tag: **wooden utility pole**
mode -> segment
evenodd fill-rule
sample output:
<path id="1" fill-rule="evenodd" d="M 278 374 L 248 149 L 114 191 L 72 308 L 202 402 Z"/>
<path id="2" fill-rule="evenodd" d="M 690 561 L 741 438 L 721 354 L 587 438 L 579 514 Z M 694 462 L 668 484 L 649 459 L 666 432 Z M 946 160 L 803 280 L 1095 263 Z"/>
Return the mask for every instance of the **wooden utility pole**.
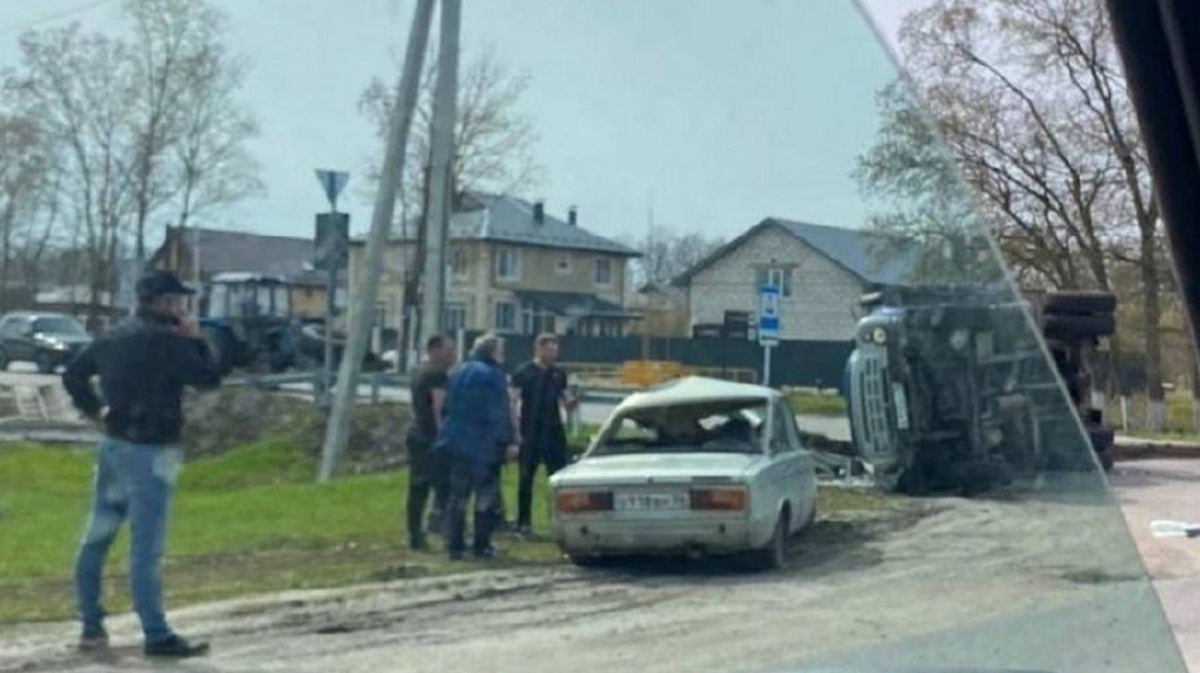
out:
<path id="1" fill-rule="evenodd" d="M 425 246 L 422 286 L 422 316 L 420 322 L 418 345 L 423 344 L 430 336 L 442 332 L 443 326 L 446 285 L 446 259 L 445 252 L 449 222 L 452 210 L 454 135 L 457 112 L 457 85 L 461 0 L 441 0 L 439 56 L 432 113 L 431 152 Z"/>
<path id="2" fill-rule="evenodd" d="M 364 270 L 351 301 L 346 345 L 341 362 L 324 444 L 319 476 L 320 482 L 329 480 L 349 438 L 350 421 L 356 399 L 357 385 L 375 306 L 385 247 L 393 219 L 397 191 L 402 179 L 404 159 L 429 35 L 434 0 L 418 0 L 408 41 L 404 66 L 391 116 L 386 151 L 375 201 Z"/>

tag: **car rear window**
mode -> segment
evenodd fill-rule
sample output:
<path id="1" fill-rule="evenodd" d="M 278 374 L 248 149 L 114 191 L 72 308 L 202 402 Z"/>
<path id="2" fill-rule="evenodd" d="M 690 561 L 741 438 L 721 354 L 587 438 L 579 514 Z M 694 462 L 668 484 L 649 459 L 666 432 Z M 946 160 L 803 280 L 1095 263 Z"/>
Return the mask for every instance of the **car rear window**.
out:
<path id="1" fill-rule="evenodd" d="M 762 435 L 763 421 L 766 417 L 766 403 L 761 400 L 726 400 L 724 401 L 667 405 L 634 409 L 618 414 L 608 423 L 591 455 L 605 455 L 649 453 L 714 452 L 721 453 L 760 453 L 762 449 Z"/>

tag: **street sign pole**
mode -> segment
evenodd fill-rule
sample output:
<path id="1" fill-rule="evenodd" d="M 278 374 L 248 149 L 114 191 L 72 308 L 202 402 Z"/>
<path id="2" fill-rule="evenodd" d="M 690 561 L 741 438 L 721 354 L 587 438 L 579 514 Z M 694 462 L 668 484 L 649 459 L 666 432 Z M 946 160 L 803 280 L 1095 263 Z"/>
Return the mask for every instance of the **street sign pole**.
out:
<path id="1" fill-rule="evenodd" d="M 768 285 L 759 288 L 758 340 L 763 349 L 763 385 L 769 386 L 771 378 L 771 351 L 778 343 L 780 324 L 779 315 L 780 289 L 775 286 Z"/>
<path id="2" fill-rule="evenodd" d="M 348 172 L 323 169 L 316 169 L 316 175 L 325 193 L 330 206 L 324 241 L 325 250 L 318 254 L 327 266 L 328 280 L 324 322 L 324 358 L 320 390 L 317 400 L 318 405 L 327 412 L 331 406 L 331 391 L 334 379 L 333 370 L 334 364 L 333 325 L 336 312 L 339 267 L 343 243 L 338 222 L 337 200 L 349 177 Z"/>

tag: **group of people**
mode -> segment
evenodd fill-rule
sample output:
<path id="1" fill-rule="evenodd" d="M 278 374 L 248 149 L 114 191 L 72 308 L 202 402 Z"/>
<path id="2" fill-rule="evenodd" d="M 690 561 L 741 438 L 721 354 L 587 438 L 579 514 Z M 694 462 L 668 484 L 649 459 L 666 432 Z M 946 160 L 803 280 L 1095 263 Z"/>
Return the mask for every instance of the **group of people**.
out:
<path id="1" fill-rule="evenodd" d="M 159 571 L 169 507 L 183 454 L 178 447 L 184 419 L 182 396 L 184 388 L 212 389 L 220 386 L 221 374 L 195 322 L 187 318 L 186 297 L 194 292 L 170 272 L 153 272 L 138 280 L 136 316 L 92 343 L 68 365 L 62 380 L 76 407 L 105 428 L 96 461 L 88 518 L 75 560 L 74 585 L 82 631 L 79 647 L 86 651 L 108 647 L 101 587 L 105 558 L 123 523 L 130 523 L 130 593 L 144 633 L 144 652 L 151 657 L 184 658 L 205 654 L 209 645 L 179 637 L 168 624 L 163 607 Z M 517 531 L 526 535 L 532 527 L 531 505 L 534 476 L 540 464 L 553 472 L 568 462 L 561 407 L 573 408 L 565 374 L 555 366 L 558 345 L 554 335 L 543 335 L 536 340 L 536 356 L 509 378 L 504 372 L 504 341 L 490 334 L 477 339 L 469 359 L 456 366 L 452 340 L 441 335 L 428 340 L 426 359 L 412 384 L 413 422 L 406 438 L 409 457 L 408 527 L 412 548 L 425 548 L 423 514 L 431 494 L 435 500 L 434 527 L 444 534 L 447 554 L 456 559 L 465 555 L 464 523 L 466 506 L 474 498 L 473 554 L 484 559 L 495 555 L 491 534 L 504 518 L 498 477 L 506 459 L 520 459 Z"/>
<path id="2" fill-rule="evenodd" d="M 433 336 L 426 344 L 426 356 L 411 385 L 413 419 L 406 439 L 409 461 L 409 482 L 406 526 L 411 549 L 427 549 L 426 530 L 441 531 L 449 558 L 461 560 L 467 551 L 464 532 L 467 507 L 473 501 L 473 537 L 471 551 L 477 558 L 491 558 L 496 554 L 491 538 L 499 526 L 508 524 L 499 482 L 504 463 L 515 461 L 519 464 L 516 533 L 522 537 L 531 533 L 533 488 L 536 472 L 543 464 L 550 475 L 565 466 L 568 460 L 562 410 L 571 411 L 576 403 L 568 388 L 566 372 L 557 367 L 558 341 L 551 333 L 536 338 L 534 358 L 508 377 L 504 371 L 506 345 L 500 337 L 488 333 L 475 341 L 468 360 L 455 365 L 454 343 L 444 335 Z M 433 509 L 426 523 L 424 510 L 432 497 Z"/>

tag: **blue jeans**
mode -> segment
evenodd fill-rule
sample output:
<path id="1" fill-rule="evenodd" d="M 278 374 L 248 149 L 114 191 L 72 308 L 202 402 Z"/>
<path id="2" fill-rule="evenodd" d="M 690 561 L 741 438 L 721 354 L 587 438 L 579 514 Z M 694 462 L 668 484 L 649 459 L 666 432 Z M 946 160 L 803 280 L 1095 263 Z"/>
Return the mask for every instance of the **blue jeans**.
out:
<path id="1" fill-rule="evenodd" d="M 130 546 L 129 573 L 133 602 L 147 642 L 163 640 L 173 633 L 167 624 L 162 603 L 159 569 L 169 506 L 183 452 L 173 447 L 137 445 L 106 437 L 99 445 L 89 517 L 80 545 L 75 567 L 75 586 L 79 613 L 85 636 L 102 631 L 105 612 L 101 605 L 101 583 L 105 557 L 122 524 L 128 519 L 131 533 Z"/>

